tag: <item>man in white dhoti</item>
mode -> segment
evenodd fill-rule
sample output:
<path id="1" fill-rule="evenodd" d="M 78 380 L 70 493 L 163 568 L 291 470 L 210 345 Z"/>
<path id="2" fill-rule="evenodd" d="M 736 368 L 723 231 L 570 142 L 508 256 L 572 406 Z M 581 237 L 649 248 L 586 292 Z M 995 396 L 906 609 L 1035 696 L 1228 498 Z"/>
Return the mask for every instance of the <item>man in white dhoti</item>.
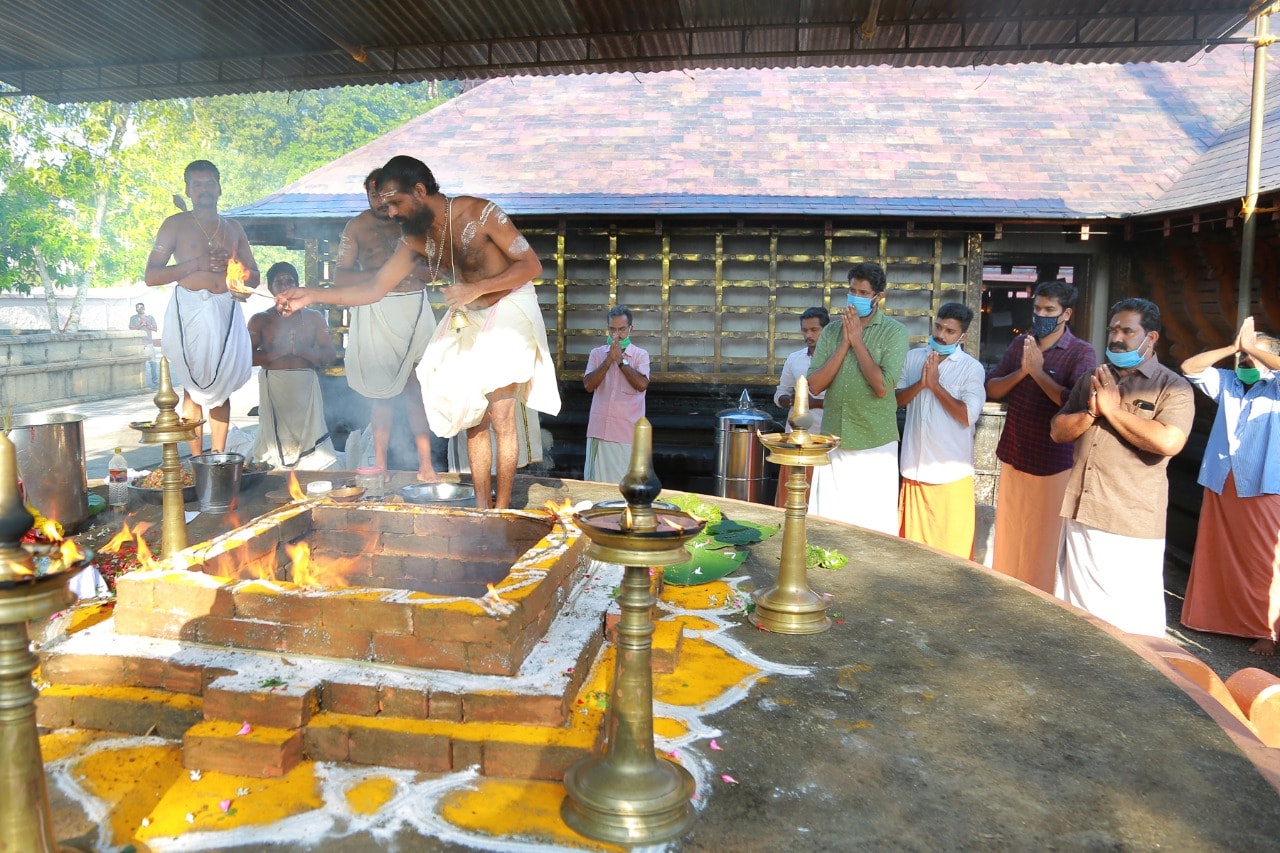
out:
<path id="1" fill-rule="evenodd" d="M 1116 303 L 1110 310 L 1107 362 L 1075 383 L 1067 402 L 1051 422 L 1051 438 L 1060 443 L 1075 442 L 1074 461 L 1061 512 L 1065 522 L 1060 545 L 1054 595 L 1127 632 L 1163 637 L 1166 623 L 1163 579 L 1168 461 L 1184 447 L 1195 415 L 1192 387 L 1183 377 L 1159 363 L 1154 352 L 1161 327 L 1160 309 L 1147 299 L 1131 298 Z"/>
<path id="2" fill-rule="evenodd" d="M 849 272 L 849 291 L 846 308 L 823 329 L 812 357 L 808 378 L 810 394 L 824 394 L 822 429 L 841 439 L 840 447 L 829 454 L 830 464 L 815 468 L 808 507 L 810 513 L 896 536 L 898 532 L 898 438 L 895 390 L 910 343 L 904 324 L 885 315 L 882 309 L 887 280 L 882 266 L 873 262 L 856 263 Z"/>
<path id="3" fill-rule="evenodd" d="M 316 370 L 334 362 L 336 354 L 331 335 L 320 312 L 308 308 L 285 316 L 276 306 L 253 316 L 247 325 L 253 349 L 253 364 L 259 367 L 259 431 L 251 453 L 253 458 L 278 467 L 303 470 L 321 470 L 337 466 L 337 456 L 331 442 L 325 420 L 322 393 Z M 292 264 L 280 261 L 267 271 L 268 289 L 275 294 L 298 286 L 298 272 Z"/>
<path id="4" fill-rule="evenodd" d="M 375 303 L 352 305 L 345 357 L 345 371 L 350 388 L 370 400 L 375 466 L 386 472 L 388 452 L 396 400 L 404 398 L 407 425 L 412 433 L 419 460 L 418 480 L 433 481 L 438 479 L 432 460 L 431 437 L 423 405 L 421 385 L 415 371 L 437 324 L 428 299 L 426 285 L 438 275 L 423 259 L 413 265 L 409 272 Z M 380 169 L 375 169 L 366 177 L 364 185 L 370 208 L 348 222 L 343 231 L 335 271 L 335 284 L 342 288 L 372 284 L 379 269 L 391 258 L 400 242 L 401 228 L 387 213 L 387 206 L 378 193 L 377 185 Z"/>
<path id="5" fill-rule="evenodd" d="M 229 427 L 230 395 L 246 383 L 252 374 L 251 349 L 247 328 L 238 303 L 248 296 L 233 296 L 228 285 L 228 264 L 235 261 L 248 273 L 243 283 L 250 288 L 258 285 L 259 272 L 244 230 L 239 224 L 218 214 L 217 207 L 221 194 L 219 171 L 212 162 L 197 159 L 185 168 L 185 189 L 194 209 L 168 217 L 160 228 L 147 262 L 145 281 L 148 286 L 161 286 L 177 282 L 166 315 L 161 350 L 169 363 L 174 384 L 183 387 L 182 417 L 193 420 L 204 418 L 204 408 L 208 408 L 212 452 L 223 452 Z M 203 447 L 202 429 L 190 443 L 192 455 L 200 455 Z"/>
<path id="6" fill-rule="evenodd" d="M 411 157 L 397 156 L 384 166 L 378 180 L 379 193 L 404 233 L 394 254 L 370 284 L 331 291 L 296 290 L 279 296 L 281 306 L 292 311 L 318 300 L 354 306 L 378 300 L 425 258 L 435 280 L 443 268 L 451 271 L 453 283 L 440 289 L 451 310 L 438 326 L 419 367 L 428 420 L 435 434 L 450 437 L 465 430 L 478 508 L 509 507 L 518 455 L 515 413 L 517 401 L 546 414 L 558 414 L 560 399 L 544 325 L 532 282 L 543 268 L 525 238 L 497 205 L 482 198 L 444 196 L 427 165 Z M 496 497 L 491 501 L 491 430 L 497 444 Z"/>

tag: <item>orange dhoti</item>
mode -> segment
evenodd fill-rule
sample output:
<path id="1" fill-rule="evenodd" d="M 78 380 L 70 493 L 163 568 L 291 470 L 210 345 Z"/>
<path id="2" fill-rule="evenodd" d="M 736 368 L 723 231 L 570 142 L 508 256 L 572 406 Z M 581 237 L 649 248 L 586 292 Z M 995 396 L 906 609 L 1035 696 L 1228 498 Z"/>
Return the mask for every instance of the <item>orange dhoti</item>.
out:
<path id="1" fill-rule="evenodd" d="M 1070 474 L 1070 469 L 1052 475 L 1040 476 L 1022 472 L 1010 465 L 1004 465 L 1001 470 L 997 505 L 992 568 L 1047 592 L 1053 592 L 1057 568 L 1058 553 L 1063 523 L 1060 513 Z"/>
<path id="2" fill-rule="evenodd" d="M 970 476 L 950 483 L 940 484 L 923 483 L 903 478 L 899 498 L 900 536 L 967 559 L 972 559 L 975 524 L 974 478 Z"/>
<path id="3" fill-rule="evenodd" d="M 1192 566 L 1181 619 L 1183 625 L 1197 630 L 1257 639 L 1277 639 L 1277 620 L 1280 616 L 1280 494 L 1243 498 L 1238 496 L 1233 476 L 1228 475 L 1221 496 L 1205 488 Z"/>

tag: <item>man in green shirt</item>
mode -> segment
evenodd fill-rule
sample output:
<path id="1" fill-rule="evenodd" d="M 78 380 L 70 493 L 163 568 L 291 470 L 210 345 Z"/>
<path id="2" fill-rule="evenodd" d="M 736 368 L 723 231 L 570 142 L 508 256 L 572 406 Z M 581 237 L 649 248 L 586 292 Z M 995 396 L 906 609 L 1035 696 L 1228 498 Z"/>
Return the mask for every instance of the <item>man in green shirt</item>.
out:
<path id="1" fill-rule="evenodd" d="M 898 438 L 895 390 L 910 342 L 904 325 L 881 312 L 886 284 L 885 272 L 879 264 L 868 262 L 853 265 L 849 273 L 850 290 L 846 309 L 824 329 L 815 349 L 808 374 L 811 394 L 825 393 L 823 431 L 841 438 L 840 448 L 830 453 L 831 465 L 816 467 L 809 502 L 810 513 L 893 535 L 898 535 Z"/>

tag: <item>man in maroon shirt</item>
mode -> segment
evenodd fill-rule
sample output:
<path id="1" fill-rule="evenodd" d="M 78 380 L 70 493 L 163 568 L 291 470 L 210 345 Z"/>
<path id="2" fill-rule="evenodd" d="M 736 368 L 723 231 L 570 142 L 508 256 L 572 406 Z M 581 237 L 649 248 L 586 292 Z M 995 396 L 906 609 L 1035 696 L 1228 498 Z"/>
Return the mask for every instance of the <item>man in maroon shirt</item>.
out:
<path id="1" fill-rule="evenodd" d="M 1076 286 L 1060 279 L 1038 284 L 1033 292 L 1034 312 L 1031 333 L 1020 335 L 1012 342 L 988 378 L 986 389 L 989 400 L 1006 400 L 1006 423 L 996 451 L 1002 467 L 996 513 L 993 568 L 1048 592 L 1053 591 L 1062 520 L 1059 514 L 1073 462 L 1073 445 L 1055 443 L 1050 437 L 1050 423 L 1079 379 L 1095 370 L 1097 358 L 1092 346 L 1072 334 L 1068 325 L 1078 293 Z"/>

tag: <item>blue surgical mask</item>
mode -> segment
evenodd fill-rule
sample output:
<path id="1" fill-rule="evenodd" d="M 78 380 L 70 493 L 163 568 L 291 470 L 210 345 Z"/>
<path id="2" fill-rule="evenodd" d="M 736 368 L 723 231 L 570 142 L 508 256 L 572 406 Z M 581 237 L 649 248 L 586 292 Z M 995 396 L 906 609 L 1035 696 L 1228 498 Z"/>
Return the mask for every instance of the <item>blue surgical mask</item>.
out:
<path id="1" fill-rule="evenodd" d="M 1037 315 L 1032 317 L 1032 324 L 1031 328 L 1033 337 L 1038 340 L 1042 339 L 1053 333 L 1061 322 L 1063 315 L 1051 316 L 1041 316 Z"/>
<path id="2" fill-rule="evenodd" d="M 940 344 L 932 335 L 928 340 L 928 345 L 933 351 L 945 356 L 949 356 L 955 352 L 959 345 L 959 342 L 954 343 L 947 345 Z"/>
<path id="3" fill-rule="evenodd" d="M 1111 364 L 1120 369 L 1127 369 L 1135 367 L 1141 363 L 1147 355 L 1142 352 L 1142 343 L 1136 349 L 1123 352 L 1113 352 L 1109 347 L 1106 351 L 1106 358 Z"/>
<path id="4" fill-rule="evenodd" d="M 847 305 L 854 308 L 859 317 L 868 317 L 872 312 L 873 297 L 865 297 L 849 294 L 847 300 Z"/>
<path id="5" fill-rule="evenodd" d="M 1237 376 L 1245 385 L 1252 385 L 1261 380 L 1261 370 L 1257 367 L 1247 367 L 1239 366 L 1234 369 Z"/>

